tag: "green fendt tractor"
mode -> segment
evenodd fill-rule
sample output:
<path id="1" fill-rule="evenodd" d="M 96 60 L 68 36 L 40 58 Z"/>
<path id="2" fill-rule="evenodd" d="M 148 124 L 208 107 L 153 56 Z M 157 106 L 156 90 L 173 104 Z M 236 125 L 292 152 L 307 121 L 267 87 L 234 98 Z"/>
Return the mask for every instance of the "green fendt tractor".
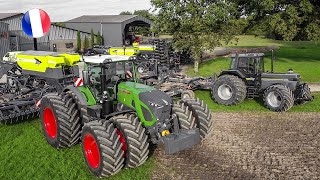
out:
<path id="1" fill-rule="evenodd" d="M 299 74 L 294 73 L 291 69 L 286 73 L 274 73 L 273 67 L 274 61 L 273 52 L 272 55 L 271 72 L 265 72 L 264 63 L 264 53 L 249 53 L 247 54 L 236 54 L 232 55 L 231 65 L 229 70 L 222 71 L 218 78 L 214 83 L 212 87 L 212 97 L 217 103 L 225 105 L 235 105 L 241 103 L 246 97 L 252 99 L 258 97 L 263 97 L 264 103 L 270 110 L 278 112 L 287 111 L 295 104 L 303 104 L 313 99 L 309 88 L 307 84 L 301 82 Z"/>
<path id="2" fill-rule="evenodd" d="M 62 148 L 69 147 L 77 143 L 81 140 L 82 144 L 82 149 L 85 160 L 90 170 L 95 176 L 102 177 L 107 177 L 115 174 L 120 171 L 123 167 L 134 168 L 143 164 L 149 156 L 149 144 L 164 144 L 165 150 L 167 154 L 172 154 L 194 146 L 211 131 L 213 123 L 212 119 L 212 115 L 208 107 L 202 100 L 196 99 L 186 99 L 175 102 L 167 94 L 152 87 L 137 83 L 135 80 L 135 70 L 134 59 L 124 61 L 118 60 L 107 59 L 96 62 L 86 62 L 87 69 L 82 72 L 84 85 L 80 87 L 70 86 L 65 87 L 62 94 L 49 94 L 42 98 L 40 114 L 43 131 L 47 142 L 55 148 Z"/>

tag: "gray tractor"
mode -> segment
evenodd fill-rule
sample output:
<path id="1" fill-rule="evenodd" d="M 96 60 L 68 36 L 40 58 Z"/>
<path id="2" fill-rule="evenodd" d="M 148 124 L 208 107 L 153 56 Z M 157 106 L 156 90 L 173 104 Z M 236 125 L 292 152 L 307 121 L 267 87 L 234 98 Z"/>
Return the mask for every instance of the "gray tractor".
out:
<path id="1" fill-rule="evenodd" d="M 236 105 L 242 102 L 246 97 L 250 99 L 259 97 L 263 97 L 264 104 L 272 111 L 281 112 L 289 110 L 294 104 L 303 104 L 309 101 L 313 100 L 310 89 L 306 83 L 301 82 L 299 74 L 294 73 L 292 69 L 289 69 L 287 73 L 274 73 L 274 58 L 272 52 L 271 72 L 265 71 L 264 62 L 264 53 L 249 53 L 247 54 L 233 54 L 231 57 L 231 64 L 229 70 L 222 71 L 213 85 L 211 93 L 213 98 L 218 104 L 229 105 Z"/>

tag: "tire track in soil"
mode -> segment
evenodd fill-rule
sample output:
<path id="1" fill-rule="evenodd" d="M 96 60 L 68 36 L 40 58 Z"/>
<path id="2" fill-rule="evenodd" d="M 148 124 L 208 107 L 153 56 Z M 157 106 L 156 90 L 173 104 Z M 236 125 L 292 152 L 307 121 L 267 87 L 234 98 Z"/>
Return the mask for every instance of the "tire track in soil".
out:
<path id="1" fill-rule="evenodd" d="M 164 155 L 162 148 L 158 148 L 155 153 L 157 163 L 157 167 L 153 175 L 152 179 L 320 179 L 320 124 L 319 113 L 214 113 L 215 118 L 213 131 L 207 139 L 200 145 L 190 150 L 181 152 L 174 156 Z"/>

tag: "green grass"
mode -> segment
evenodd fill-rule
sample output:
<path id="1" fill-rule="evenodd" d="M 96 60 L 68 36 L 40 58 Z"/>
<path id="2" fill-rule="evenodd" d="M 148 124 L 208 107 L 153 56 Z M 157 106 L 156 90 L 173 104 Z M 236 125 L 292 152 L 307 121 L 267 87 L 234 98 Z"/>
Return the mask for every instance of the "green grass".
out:
<path id="1" fill-rule="evenodd" d="M 303 41 L 295 42 L 288 42 L 271 40 L 258 37 L 250 36 L 239 36 L 239 41 L 236 45 L 234 41 L 233 43 L 227 46 L 234 47 L 250 47 L 267 46 L 276 45 L 281 46 L 279 50 L 275 51 L 275 55 L 277 58 L 275 64 L 275 72 L 286 72 L 290 69 L 292 69 L 297 73 L 301 74 L 303 81 L 308 82 L 320 82 L 320 43 L 308 42 Z M 200 64 L 199 69 L 199 75 L 201 76 L 208 77 L 213 75 L 213 73 L 219 74 L 221 70 L 225 70 L 229 68 L 230 58 L 222 58 L 224 57 L 208 61 Z M 271 63 L 270 56 L 267 56 L 265 63 L 266 70 L 270 71 Z M 196 76 L 193 72 L 193 67 L 189 66 L 187 70 L 187 75 Z"/>
<path id="2" fill-rule="evenodd" d="M 57 150 L 48 145 L 43 136 L 40 126 L 39 120 L 34 120 L 10 126 L 0 125 L 0 179 L 38 179 L 42 180 L 47 179 L 96 179 L 90 172 L 85 163 L 81 150 L 81 146 L 77 145 L 74 147 L 62 150 Z M 149 179 L 149 175 L 153 168 L 154 161 L 151 157 L 142 167 L 134 169 L 127 169 L 123 170 L 118 174 L 109 179 L 115 180 L 126 179 Z"/>
<path id="3" fill-rule="evenodd" d="M 220 105 L 216 103 L 211 99 L 209 91 L 196 91 L 196 96 L 199 98 L 204 100 L 208 105 L 210 109 L 214 112 L 271 112 L 264 105 L 262 99 L 255 99 L 253 100 L 247 99 L 242 103 L 238 105 L 234 106 L 228 106 Z M 315 99 L 311 102 L 309 102 L 303 105 L 296 105 L 291 108 L 288 112 L 320 112 L 320 93 L 314 93 Z"/>

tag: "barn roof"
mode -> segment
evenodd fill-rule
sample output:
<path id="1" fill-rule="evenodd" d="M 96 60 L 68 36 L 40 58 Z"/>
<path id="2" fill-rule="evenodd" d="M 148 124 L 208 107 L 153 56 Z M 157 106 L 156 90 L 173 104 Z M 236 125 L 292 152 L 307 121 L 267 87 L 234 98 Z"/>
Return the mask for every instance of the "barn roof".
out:
<path id="1" fill-rule="evenodd" d="M 150 20 L 141 16 L 135 15 L 84 15 L 70 20 L 65 23 L 106 23 L 104 24 L 113 23 L 129 23 L 137 21 L 139 21 L 143 23 L 150 25 L 154 23 Z"/>
<path id="2" fill-rule="evenodd" d="M 19 15 L 23 15 L 23 13 L 0 13 L 0 20 L 1 20 L 15 16 Z"/>

